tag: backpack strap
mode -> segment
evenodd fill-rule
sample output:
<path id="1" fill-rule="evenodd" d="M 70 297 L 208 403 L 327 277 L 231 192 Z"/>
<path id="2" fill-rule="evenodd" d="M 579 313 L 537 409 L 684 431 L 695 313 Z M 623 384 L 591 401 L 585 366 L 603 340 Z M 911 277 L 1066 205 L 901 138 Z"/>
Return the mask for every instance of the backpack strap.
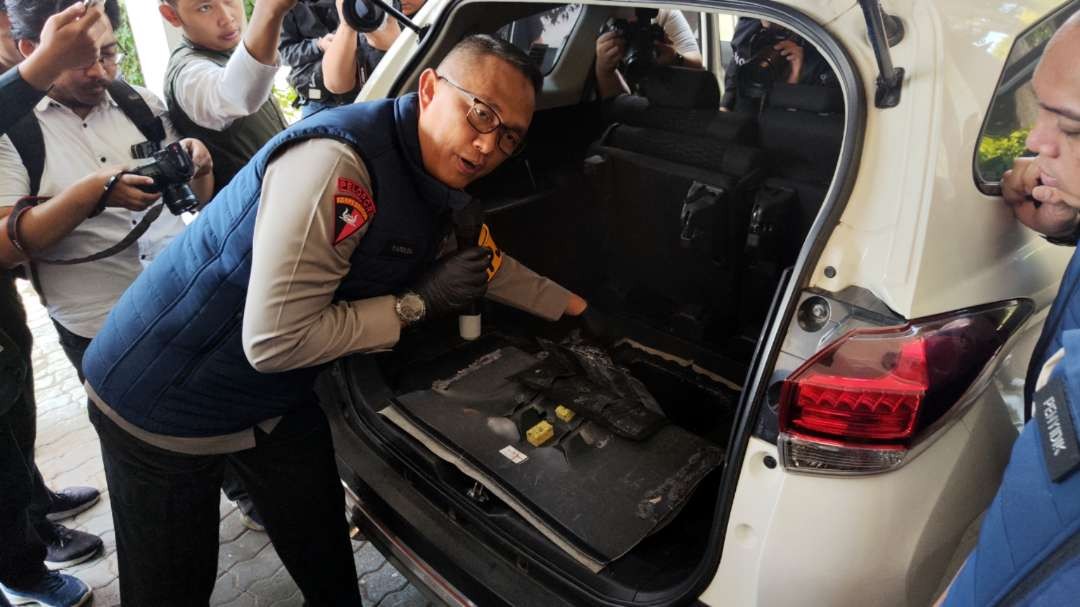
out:
<path id="1" fill-rule="evenodd" d="M 42 130 L 35 113 L 31 112 L 13 125 L 6 133 L 19 154 L 29 177 L 29 195 L 34 197 L 38 194 L 45 163 L 45 148 Z M 109 93 L 125 115 L 131 120 L 148 141 L 160 144 L 166 139 L 166 133 L 163 122 L 160 117 L 155 115 L 143 97 L 129 83 L 116 78 L 107 87 Z"/>
<path id="2" fill-rule="evenodd" d="M 41 127 L 35 114 L 31 112 L 10 127 L 6 133 L 20 156 L 29 178 L 29 196 L 36 196 L 39 190 L 45 162 L 45 146 Z"/>
<path id="3" fill-rule="evenodd" d="M 122 79 L 117 78 L 107 85 L 108 92 L 127 118 L 132 121 L 142 134 L 150 141 L 160 145 L 166 138 L 165 128 L 161 118 L 155 115 L 145 100 L 132 86 Z"/>

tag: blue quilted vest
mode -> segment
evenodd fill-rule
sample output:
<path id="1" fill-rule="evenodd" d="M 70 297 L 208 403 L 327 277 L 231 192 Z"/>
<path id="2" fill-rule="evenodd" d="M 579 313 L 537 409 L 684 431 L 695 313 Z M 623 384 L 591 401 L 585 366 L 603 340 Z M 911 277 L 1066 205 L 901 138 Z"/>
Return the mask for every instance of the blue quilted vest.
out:
<path id="1" fill-rule="evenodd" d="M 1047 433 L 1036 418 L 1026 424 L 1015 444 L 999 490 L 982 523 L 978 544 L 954 581 L 945 604 L 949 607 L 978 607 L 996 605 L 1073 605 L 1080 599 L 1080 470 L 1057 480 L 1052 479 L 1042 443 Z M 1074 424 L 1080 424 L 1080 253 L 1080 249 L 1071 259 L 1032 356 L 1025 384 L 1025 405 L 1029 411 L 1035 399 L 1034 417 L 1047 415 L 1043 402 L 1034 392 L 1038 377 L 1048 358 L 1064 347 L 1067 355 L 1051 375 L 1051 383 L 1061 387 Z"/>
<path id="2" fill-rule="evenodd" d="M 440 239 L 447 229 L 450 210 L 465 205 L 469 195 L 439 183 L 422 168 L 417 129 L 418 108 L 415 94 L 399 98 L 339 107 L 306 119 L 271 139 L 214 199 L 194 222 L 144 271 L 120 299 L 86 353 L 83 364 L 86 378 L 97 394 L 123 418 L 138 427 L 154 433 L 184 437 L 215 436 L 239 431 L 313 401 L 311 395 L 316 367 L 268 374 L 255 371 L 242 350 L 241 329 L 251 262 L 253 232 L 263 176 L 271 158 L 282 147 L 308 138 L 325 137 L 344 141 L 356 149 L 368 167 L 377 210 L 362 241 L 350 259 L 351 269 L 335 293 L 338 300 L 354 300 L 396 292 L 414 283 L 435 258 Z M 415 250 L 403 257 L 398 244 L 406 241 Z"/>
<path id="3" fill-rule="evenodd" d="M 1059 289 L 1043 327 L 1042 332 L 1032 354 L 1025 381 L 1025 410 L 1030 411 L 1032 396 L 1039 375 L 1047 360 L 1062 347 L 1062 336 L 1065 331 L 1080 328 L 1080 248 L 1078 248 L 1071 258 L 1061 282 Z"/>
<path id="4" fill-rule="evenodd" d="M 1044 440 L 1052 444 L 1056 425 L 1033 420 L 1026 425 L 1015 444 L 999 490 L 983 521 L 977 546 L 968 558 L 949 591 L 945 607 L 1024 606 L 1052 606 L 1075 605 L 1080 601 L 1080 469 L 1054 479 L 1050 463 L 1052 447 L 1044 448 Z M 1053 391 L 1037 392 L 1035 416 L 1062 418 L 1062 409 L 1070 413 L 1073 429 L 1057 424 L 1056 428 L 1075 436 L 1080 425 L 1080 329 L 1071 329 L 1057 335 L 1054 340 L 1065 348 L 1066 356 L 1051 376 L 1050 387 L 1058 386 L 1065 402 L 1056 401 L 1053 410 L 1048 409 L 1046 397 Z M 1069 448 L 1075 455 L 1077 444 Z"/>

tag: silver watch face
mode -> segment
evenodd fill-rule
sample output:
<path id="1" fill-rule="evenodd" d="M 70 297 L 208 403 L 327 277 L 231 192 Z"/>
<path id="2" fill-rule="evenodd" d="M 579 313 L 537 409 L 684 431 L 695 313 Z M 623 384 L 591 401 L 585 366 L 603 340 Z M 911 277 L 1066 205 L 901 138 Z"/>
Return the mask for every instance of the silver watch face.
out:
<path id="1" fill-rule="evenodd" d="M 399 317 L 406 323 L 413 323 L 422 319 L 424 315 L 426 307 L 422 298 L 415 293 L 407 292 L 398 298 L 396 304 L 396 310 Z"/>

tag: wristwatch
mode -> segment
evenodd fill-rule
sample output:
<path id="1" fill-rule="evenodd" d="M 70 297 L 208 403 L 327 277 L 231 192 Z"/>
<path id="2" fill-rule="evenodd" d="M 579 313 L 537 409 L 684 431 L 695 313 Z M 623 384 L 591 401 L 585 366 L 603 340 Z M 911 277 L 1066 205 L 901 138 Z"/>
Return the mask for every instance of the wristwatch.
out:
<path id="1" fill-rule="evenodd" d="M 426 305 L 423 299 L 415 292 L 408 291 L 395 297 L 394 309 L 397 316 L 404 326 L 408 326 L 423 320 L 426 314 Z"/>
<path id="2" fill-rule="evenodd" d="M 675 57 L 673 63 L 677 66 L 684 66 L 685 62 L 685 58 L 681 53 L 676 52 Z"/>

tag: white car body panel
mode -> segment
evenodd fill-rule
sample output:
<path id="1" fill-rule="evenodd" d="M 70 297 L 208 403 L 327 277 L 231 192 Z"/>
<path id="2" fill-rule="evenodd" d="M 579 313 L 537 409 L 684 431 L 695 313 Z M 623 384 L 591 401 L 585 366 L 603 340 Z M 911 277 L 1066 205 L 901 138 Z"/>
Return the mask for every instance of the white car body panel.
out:
<path id="1" fill-rule="evenodd" d="M 813 275 L 812 286 L 835 292 L 853 284 L 870 290 L 901 316 L 913 318 L 1018 296 L 1037 295 L 1036 306 L 1048 305 L 1072 249 L 1050 244 L 1018 223 L 999 198 L 983 195 L 975 186 L 972 163 L 976 140 L 1005 59 L 1016 35 L 1061 3 L 1042 0 L 1022 8 L 1006 4 L 976 8 L 979 3 L 939 2 L 891 2 L 888 8 L 903 19 L 907 34 L 903 41 L 891 49 L 894 64 L 907 71 L 900 105 L 883 111 L 870 108 L 857 181 L 840 223 L 830 239 Z M 860 9 L 854 8 L 827 28 L 846 45 L 864 76 L 867 100 L 873 100 L 876 69 L 873 51 L 865 41 L 865 26 Z M 838 270 L 834 278 L 825 277 L 826 266 Z M 978 11 L 978 27 L 972 26 L 973 11 Z"/>
<path id="2" fill-rule="evenodd" d="M 999 198 L 981 194 L 974 183 L 972 159 L 983 118 L 1014 37 L 1062 3 L 1053 0 L 1033 0 L 1021 9 L 1016 4 L 919 0 L 886 2 L 888 11 L 903 19 L 907 35 L 892 51 L 893 63 L 906 71 L 900 105 L 886 110 L 873 107 L 877 67 L 860 6 L 851 0 L 817 0 L 790 4 L 822 24 L 848 51 L 863 80 L 868 108 L 856 180 L 839 224 L 832 230 L 809 285 L 834 294 L 852 286 L 869 290 L 899 315 L 909 319 L 1017 297 L 1032 298 L 1038 311 L 999 359 L 993 381 L 958 420 L 942 429 L 927 448 L 892 473 L 851 478 L 801 474 L 764 466 L 766 455 L 780 461 L 776 446 L 753 437 L 743 460 L 719 570 L 700 600 L 709 605 L 811 606 L 928 605 L 942 586 L 941 572 L 954 557 L 962 534 L 974 517 L 971 504 L 989 504 L 1021 417 L 1023 379 L 1030 354 L 1072 248 L 1052 245 L 1018 223 Z M 385 97 L 417 48 L 417 37 L 407 31 L 388 52 L 359 96 L 360 101 Z M 434 23 L 447 6 L 446 0 L 430 0 L 414 19 L 421 25 Z"/>

